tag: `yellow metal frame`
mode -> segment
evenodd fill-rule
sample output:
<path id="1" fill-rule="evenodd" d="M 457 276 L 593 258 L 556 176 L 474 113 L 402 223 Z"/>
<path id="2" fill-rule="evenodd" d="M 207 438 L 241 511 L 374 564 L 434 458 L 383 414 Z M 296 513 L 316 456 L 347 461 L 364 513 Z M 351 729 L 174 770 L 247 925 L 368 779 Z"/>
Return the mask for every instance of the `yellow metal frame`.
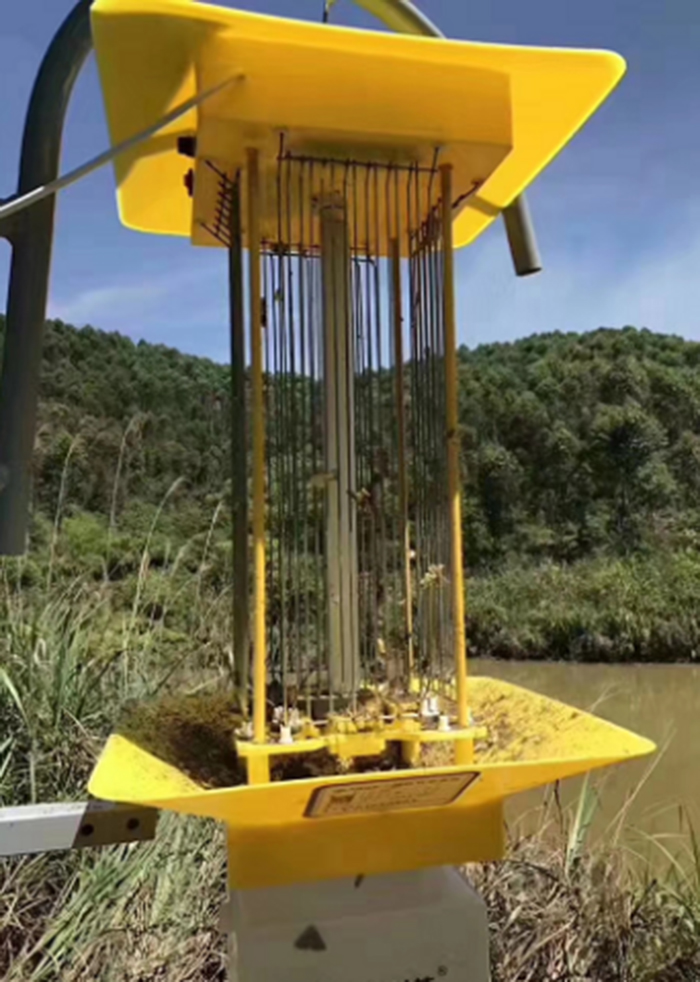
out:
<path id="1" fill-rule="evenodd" d="M 467 692 L 467 666 L 464 600 L 464 580 L 463 567 L 460 464 L 458 416 L 458 378 L 453 246 L 451 229 L 454 194 L 451 165 L 445 164 L 440 167 L 441 181 L 441 210 L 442 231 L 445 351 L 447 473 L 451 560 L 450 567 L 450 583 L 453 621 L 455 678 L 458 720 L 460 727 L 468 727 L 469 719 Z M 468 763 L 467 745 L 456 746 L 457 763 Z"/>
<path id="2" fill-rule="evenodd" d="M 303 736 L 288 744 L 269 742 L 238 742 L 237 749 L 239 757 L 245 760 L 248 771 L 248 785 L 267 783 L 269 779 L 271 758 L 305 754 L 325 750 L 341 759 L 349 761 L 359 757 L 376 757 L 385 752 L 389 743 L 401 744 L 404 760 L 416 762 L 416 752 L 422 744 L 443 743 L 466 747 L 466 760 L 456 760 L 458 764 L 471 763 L 474 741 L 487 738 L 486 727 L 457 727 L 448 731 L 428 730 L 423 728 L 418 720 L 399 720 L 385 727 L 357 731 L 353 722 L 347 719 L 354 731 L 344 732 L 340 731 L 316 736 Z M 260 779 L 261 772 L 267 774 L 266 779 Z"/>
<path id="3" fill-rule="evenodd" d="M 247 200 L 251 323 L 250 327 L 251 345 L 251 378 L 253 430 L 252 439 L 252 487 L 253 495 L 252 514 L 253 536 L 253 723 L 254 740 L 262 744 L 266 737 L 266 672 L 267 652 L 266 648 L 265 511 L 265 411 L 264 396 L 260 258 L 259 179 L 259 157 L 257 149 L 249 149 L 247 155 Z"/>
<path id="4" fill-rule="evenodd" d="M 96 0 L 91 10 L 94 41 L 112 141 L 117 143 L 148 127 L 178 103 L 220 81 L 235 78 L 236 83 L 115 162 L 121 220 L 132 228 L 163 234 L 185 235 L 204 243 L 196 211 L 203 179 L 197 171 L 194 207 L 183 188 L 183 176 L 190 163 L 176 153 L 177 136 L 198 134 L 198 156 L 242 164 L 246 146 L 257 145 L 263 155 L 274 155 L 279 132 L 285 130 L 291 142 L 329 140 L 357 142 L 363 135 L 368 144 L 429 157 L 437 146 L 443 162 L 453 163 L 455 191 L 466 196 L 454 213 L 454 245 L 468 245 L 531 182 L 587 120 L 623 76 L 624 59 L 608 52 L 502 46 L 361 31 L 269 17 L 183 0 Z M 481 185 L 469 196 L 472 178 Z"/>

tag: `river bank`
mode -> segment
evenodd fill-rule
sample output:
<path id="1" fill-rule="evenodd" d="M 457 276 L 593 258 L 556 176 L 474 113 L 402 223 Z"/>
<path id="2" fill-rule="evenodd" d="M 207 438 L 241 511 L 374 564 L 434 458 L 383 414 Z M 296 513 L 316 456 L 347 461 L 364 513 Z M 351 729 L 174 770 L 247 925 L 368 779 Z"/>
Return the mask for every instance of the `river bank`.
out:
<path id="1" fill-rule="evenodd" d="M 470 579 L 468 590 L 468 637 L 472 656 L 503 659 L 600 663 L 671 663 L 700 661 L 700 554 L 695 550 L 655 550 L 621 559 L 603 555 L 568 565 L 548 563 L 540 565 L 515 564 L 491 575 L 480 575 Z"/>

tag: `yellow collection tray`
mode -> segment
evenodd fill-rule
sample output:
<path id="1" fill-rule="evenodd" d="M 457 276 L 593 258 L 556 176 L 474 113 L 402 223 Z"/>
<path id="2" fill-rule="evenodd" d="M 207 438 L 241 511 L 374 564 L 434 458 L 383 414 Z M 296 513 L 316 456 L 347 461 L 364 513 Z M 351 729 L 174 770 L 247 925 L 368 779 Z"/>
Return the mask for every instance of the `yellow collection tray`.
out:
<path id="1" fill-rule="evenodd" d="M 469 679 L 469 700 L 478 725 L 486 727 L 488 739 L 476 745 L 473 765 L 330 777 L 208 790 L 119 735 L 110 737 L 90 779 L 89 791 L 98 798 L 134 803 L 220 820 L 227 825 L 229 836 L 229 873 L 232 885 L 244 888 L 353 875 L 382 873 L 435 865 L 498 859 L 504 855 L 502 806 L 509 796 L 562 779 L 651 753 L 655 748 L 652 742 L 579 710 L 500 680 L 478 677 Z"/>

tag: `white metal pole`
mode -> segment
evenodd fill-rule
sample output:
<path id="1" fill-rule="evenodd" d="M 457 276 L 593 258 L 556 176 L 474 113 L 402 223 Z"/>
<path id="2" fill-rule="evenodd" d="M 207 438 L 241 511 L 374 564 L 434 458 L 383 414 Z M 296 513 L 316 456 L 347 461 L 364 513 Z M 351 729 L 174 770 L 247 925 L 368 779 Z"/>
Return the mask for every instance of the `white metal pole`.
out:
<path id="1" fill-rule="evenodd" d="M 326 557 L 328 608 L 330 683 L 333 694 L 354 692 L 358 679 L 358 625 L 356 479 L 354 422 L 354 348 L 351 325 L 352 320 L 350 283 L 351 273 L 347 220 L 344 203 L 332 203 L 321 207 L 321 258 L 323 305 L 325 468 L 332 477 L 327 486 L 326 535 Z"/>

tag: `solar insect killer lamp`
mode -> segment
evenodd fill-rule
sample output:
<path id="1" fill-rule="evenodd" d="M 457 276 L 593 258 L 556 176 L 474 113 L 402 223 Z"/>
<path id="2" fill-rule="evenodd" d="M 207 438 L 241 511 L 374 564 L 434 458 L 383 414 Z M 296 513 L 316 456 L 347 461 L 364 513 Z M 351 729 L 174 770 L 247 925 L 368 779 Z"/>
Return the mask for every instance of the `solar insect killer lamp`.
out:
<path id="1" fill-rule="evenodd" d="M 219 819 L 227 828 L 230 898 L 222 923 L 231 934 L 234 977 L 259 980 L 458 979 L 480 982 L 488 977 L 487 925 L 482 901 L 452 866 L 504 857 L 503 806 L 510 795 L 651 752 L 652 743 L 610 724 L 514 685 L 467 674 L 460 476 L 455 251 L 472 243 L 525 189 L 611 92 L 625 69 L 620 57 L 604 52 L 512 47 L 361 31 L 290 21 L 180 0 L 95 0 L 90 16 L 112 143 L 129 147 L 114 162 L 121 222 L 145 233 L 188 236 L 194 246 L 228 251 L 234 403 L 234 651 L 241 724 L 234 741 L 242 779 L 232 787 L 208 787 L 121 733 L 110 736 L 88 785 L 94 797 Z M 170 120 L 147 138 L 128 142 L 159 119 Z"/>

